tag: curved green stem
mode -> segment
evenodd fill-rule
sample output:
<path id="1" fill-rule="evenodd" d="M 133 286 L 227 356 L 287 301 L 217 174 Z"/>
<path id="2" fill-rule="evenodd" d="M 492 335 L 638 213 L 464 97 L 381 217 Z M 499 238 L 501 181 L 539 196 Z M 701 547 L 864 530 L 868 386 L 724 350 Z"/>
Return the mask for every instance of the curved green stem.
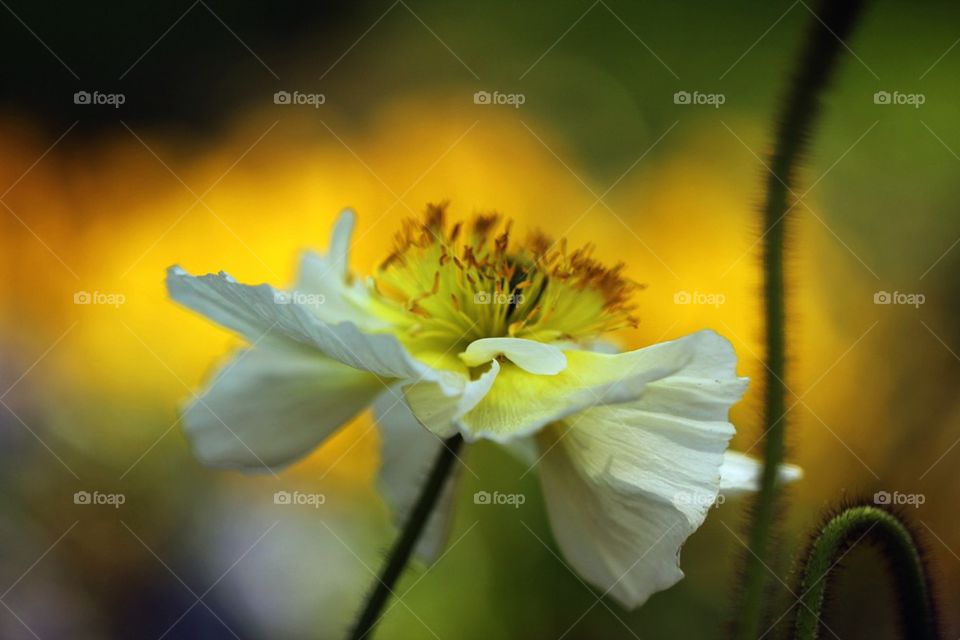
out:
<path id="1" fill-rule="evenodd" d="M 873 506 L 854 506 L 846 509 L 828 519 L 815 537 L 804 558 L 797 591 L 800 601 L 794 624 L 794 640 L 816 640 L 819 636 L 825 595 L 830 587 L 834 568 L 852 547 L 864 541 L 878 546 L 890 569 L 896 594 L 900 604 L 899 617 L 902 637 L 914 640 L 936 640 L 939 636 L 939 626 L 931 587 L 915 542 L 908 528 L 893 514 Z"/>
<path id="2" fill-rule="evenodd" d="M 379 574 L 378 579 L 350 635 L 351 640 L 360 640 L 370 635 L 381 616 L 381 612 L 389 598 L 397 581 L 402 574 L 441 494 L 457 459 L 457 454 L 463 443 L 462 437 L 458 434 L 444 441 L 442 449 L 438 454 L 428 477 L 400 535 L 390 552 Z"/>
<path id="3" fill-rule="evenodd" d="M 764 468 L 748 534 L 749 554 L 745 556 L 744 583 L 739 602 L 735 636 L 741 640 L 755 640 L 762 620 L 765 594 L 770 578 L 767 558 L 777 511 L 778 488 L 777 471 L 784 458 L 785 415 L 788 411 L 786 397 L 788 389 L 784 381 L 786 352 L 784 255 L 785 231 L 794 197 L 795 172 L 819 112 L 820 98 L 834 71 L 844 47 L 843 40 L 849 36 L 864 4 L 863 0 L 823 0 L 814 16 L 791 88 L 786 97 L 776 133 L 776 145 L 769 169 L 766 200 L 763 212 L 763 280 L 766 364 L 764 414 Z"/>

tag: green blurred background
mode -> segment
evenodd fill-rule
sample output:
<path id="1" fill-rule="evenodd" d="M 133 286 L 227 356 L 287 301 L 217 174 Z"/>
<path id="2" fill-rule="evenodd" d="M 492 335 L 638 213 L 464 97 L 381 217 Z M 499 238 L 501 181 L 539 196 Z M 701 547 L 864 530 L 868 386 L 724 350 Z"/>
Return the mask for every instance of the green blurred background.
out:
<path id="1" fill-rule="evenodd" d="M 312 456 L 275 477 L 206 470 L 197 465 L 180 430 L 176 408 L 238 341 L 165 300 L 163 270 L 176 262 L 195 272 L 226 270 L 242 281 L 288 283 L 300 248 L 323 245 L 339 208 L 353 205 L 361 217 L 353 267 L 364 273 L 385 256 L 398 220 L 446 198 L 460 215 L 494 209 L 577 243 L 593 241 L 608 262 L 622 260 L 647 289 L 638 295 L 641 326 L 617 338 L 636 347 L 710 327 L 735 343 L 742 374 L 761 378 L 757 215 L 772 124 L 812 10 L 805 2 L 488 2 L 460 5 L 429 0 L 348 3 L 55 4 L 8 0 L 0 10 L 5 82 L 0 90 L 0 266 L 0 475 L 0 635 L 4 638 L 335 638 L 347 628 L 395 531 L 373 488 L 379 441 L 366 415 Z M 844 498 L 885 492 L 922 497 L 922 505 L 904 507 L 926 545 L 951 638 L 960 633 L 960 613 L 951 604 L 960 592 L 960 446 L 958 279 L 960 181 L 960 7 L 948 1 L 873 5 L 853 38 L 811 146 L 790 235 L 790 457 L 807 475 L 791 488 L 773 571 L 788 581 L 793 556 L 824 509 Z M 406 575 L 378 634 L 384 638 L 717 638 L 731 619 L 747 505 L 730 501 L 716 509 L 683 550 L 684 581 L 631 613 L 599 597 L 558 559 L 534 473 L 495 446 L 471 448 L 450 549 L 433 568 L 417 567 Z M 856 549 L 825 620 L 840 638 L 892 638 L 892 609 L 876 555 Z M 759 454 L 761 388 L 756 381 L 733 413 L 737 448 Z M 525 494 L 522 507 L 475 505 L 470 496 L 482 490 Z M 275 491 L 323 493 L 320 508 L 273 504 Z M 75 103 L 77 91 L 124 95 L 120 106 Z M 277 91 L 324 96 L 323 105 L 276 104 Z M 122 496 L 122 505 L 75 504 L 77 491 Z M 769 598 L 779 612 L 792 603 L 788 589 L 775 580 Z M 481 91 L 513 96 L 520 105 L 475 103 Z M 879 293 L 909 295 L 923 304 L 876 304 Z M 678 304 L 682 293 L 711 295 L 723 304 Z M 771 618 L 769 638 L 785 629 Z"/>

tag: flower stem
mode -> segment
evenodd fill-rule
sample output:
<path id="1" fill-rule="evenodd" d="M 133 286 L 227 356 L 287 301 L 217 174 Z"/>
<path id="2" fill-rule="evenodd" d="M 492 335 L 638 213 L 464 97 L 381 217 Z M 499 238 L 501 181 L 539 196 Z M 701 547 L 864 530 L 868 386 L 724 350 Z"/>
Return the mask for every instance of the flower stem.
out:
<path id="1" fill-rule="evenodd" d="M 842 41 L 849 36 L 864 4 L 863 0 L 823 0 L 816 9 L 793 82 L 785 100 L 776 133 L 776 143 L 769 170 L 766 201 L 763 211 L 763 280 L 766 365 L 764 415 L 764 467 L 748 535 L 749 554 L 745 557 L 744 584 L 741 592 L 734 637 L 743 640 L 752 640 L 757 637 L 762 618 L 765 593 L 770 577 L 767 558 L 778 508 L 777 472 L 784 458 L 785 444 L 785 415 L 788 411 L 786 397 L 788 389 L 784 381 L 786 356 L 784 252 L 785 232 L 794 197 L 795 172 L 820 109 L 820 98 L 845 47 Z"/>
<path id="2" fill-rule="evenodd" d="M 793 639 L 798 640 L 815 640 L 819 637 L 822 609 L 835 567 L 851 548 L 863 540 L 878 546 L 891 572 L 899 608 L 899 620 L 902 637 L 917 640 L 936 640 L 939 636 L 939 627 L 934 599 L 922 559 L 911 532 L 896 515 L 873 506 L 863 505 L 847 508 L 829 518 L 817 533 L 806 553 L 795 592 L 799 594 L 800 602 L 795 620 Z"/>
<path id="3" fill-rule="evenodd" d="M 360 640 L 370 635 L 381 616 L 381 612 L 393 591 L 394 586 L 406 567 L 419 538 L 423 531 L 442 493 L 457 458 L 457 454 L 463 443 L 462 435 L 457 434 L 445 440 L 413 508 L 398 538 L 390 552 L 378 576 L 378 580 L 368 598 L 355 626 L 350 636 L 351 640 Z"/>

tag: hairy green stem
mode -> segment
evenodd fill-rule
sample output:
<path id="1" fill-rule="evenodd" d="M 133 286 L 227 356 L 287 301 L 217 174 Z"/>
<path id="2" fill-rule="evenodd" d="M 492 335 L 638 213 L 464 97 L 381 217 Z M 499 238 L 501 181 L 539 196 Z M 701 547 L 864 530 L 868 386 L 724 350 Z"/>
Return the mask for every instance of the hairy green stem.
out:
<path id="1" fill-rule="evenodd" d="M 860 0 L 823 0 L 811 20 L 811 25 L 792 85 L 786 97 L 776 133 L 776 144 L 769 168 L 766 202 L 763 211 L 763 283 L 766 362 L 764 416 L 764 468 L 748 534 L 749 554 L 745 555 L 744 581 L 737 610 L 735 637 L 741 640 L 755 640 L 764 614 L 765 593 L 770 579 L 767 559 L 778 507 L 777 471 L 784 459 L 785 441 L 785 419 L 788 389 L 784 381 L 786 356 L 784 254 L 785 233 L 794 194 L 795 173 L 819 111 L 820 98 L 832 75 L 844 47 L 843 40 L 849 36 L 864 3 Z"/>
<path id="2" fill-rule="evenodd" d="M 399 537 L 390 552 L 379 574 L 378 579 L 350 635 L 351 640 L 360 640 L 370 635 L 381 616 L 381 612 L 393 591 L 394 586 L 406 567 L 414 549 L 446 485 L 457 458 L 457 453 L 463 445 L 463 437 L 458 434 L 443 441 L 443 446 L 437 456 L 429 475 L 405 524 Z"/>
<path id="3" fill-rule="evenodd" d="M 834 569 L 851 548 L 863 541 L 878 546 L 894 581 L 894 589 L 900 605 L 899 618 L 901 637 L 913 640 L 936 640 L 939 636 L 939 627 L 934 599 L 921 557 L 911 533 L 896 515 L 873 506 L 864 505 L 847 508 L 828 519 L 816 535 L 803 560 L 796 592 L 800 600 L 794 624 L 793 640 L 815 640 L 820 637 L 825 596 L 831 586 Z"/>

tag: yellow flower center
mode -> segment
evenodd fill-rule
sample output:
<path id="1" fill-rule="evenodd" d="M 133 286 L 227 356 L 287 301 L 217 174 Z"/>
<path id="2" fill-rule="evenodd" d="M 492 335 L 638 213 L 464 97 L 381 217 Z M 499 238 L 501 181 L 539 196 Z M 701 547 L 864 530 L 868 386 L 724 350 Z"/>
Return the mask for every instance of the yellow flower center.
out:
<path id="1" fill-rule="evenodd" d="M 489 337 L 516 337 L 546 342 L 583 340 L 627 326 L 636 326 L 628 298 L 639 286 L 623 277 L 623 263 L 607 268 L 594 259 L 591 244 L 568 253 L 566 241 L 554 242 L 541 233 L 532 233 L 524 243 L 515 244 L 511 236 L 511 221 L 503 223 L 497 214 L 476 216 L 469 225 L 447 225 L 444 205 L 429 205 L 424 220 L 406 219 L 396 237 L 396 248 L 373 275 L 375 312 L 401 331 L 401 340 L 421 349 L 446 351 L 458 344 Z"/>

